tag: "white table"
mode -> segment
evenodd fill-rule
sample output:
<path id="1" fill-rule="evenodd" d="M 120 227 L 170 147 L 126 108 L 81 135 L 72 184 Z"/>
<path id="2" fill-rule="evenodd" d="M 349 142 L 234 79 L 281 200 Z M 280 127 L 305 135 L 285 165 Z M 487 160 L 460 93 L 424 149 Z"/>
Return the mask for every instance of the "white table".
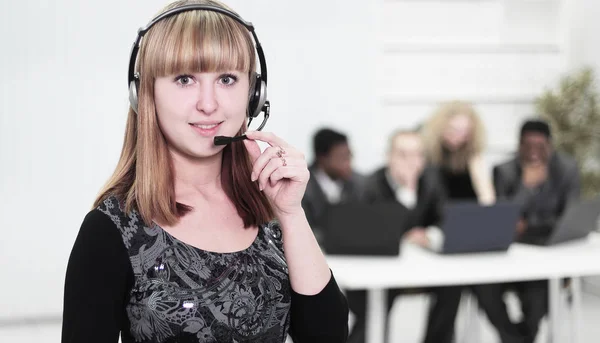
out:
<path id="1" fill-rule="evenodd" d="M 402 244 L 400 257 L 327 256 L 328 262 L 341 288 L 348 289 L 366 289 L 368 293 L 368 313 L 372 314 L 384 311 L 384 290 L 391 288 L 404 288 L 460 285 L 538 280 L 543 279 L 549 280 L 549 341 L 556 343 L 559 318 L 558 308 L 561 278 L 572 277 L 573 297 L 572 311 L 573 323 L 572 335 L 577 343 L 578 324 L 580 323 L 581 277 L 596 275 L 600 275 L 600 233 L 593 233 L 586 239 L 549 247 L 541 247 L 514 243 L 507 252 L 484 253 L 457 255 L 441 255 L 407 244 Z M 383 339 L 383 324 L 368 319 L 367 326 L 368 341 L 372 343 L 381 343 Z"/>

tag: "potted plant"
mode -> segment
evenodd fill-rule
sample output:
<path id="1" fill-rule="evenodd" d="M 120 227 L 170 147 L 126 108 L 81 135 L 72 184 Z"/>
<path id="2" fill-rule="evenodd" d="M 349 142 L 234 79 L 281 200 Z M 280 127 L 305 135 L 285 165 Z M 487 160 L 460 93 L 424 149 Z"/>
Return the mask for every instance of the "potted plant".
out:
<path id="1" fill-rule="evenodd" d="M 551 124 L 555 148 L 572 156 L 577 160 L 581 171 L 582 183 L 582 194 L 585 199 L 600 195 L 600 115 L 599 96 L 596 89 L 595 76 L 592 69 L 587 67 L 561 79 L 557 89 L 546 90 L 535 102 L 537 113 Z"/>

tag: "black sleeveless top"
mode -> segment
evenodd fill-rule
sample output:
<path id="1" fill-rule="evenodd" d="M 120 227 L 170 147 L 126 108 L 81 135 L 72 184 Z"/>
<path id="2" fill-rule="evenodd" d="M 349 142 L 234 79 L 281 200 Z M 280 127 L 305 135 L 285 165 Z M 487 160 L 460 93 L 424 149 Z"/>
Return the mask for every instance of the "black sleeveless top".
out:
<path id="1" fill-rule="evenodd" d="M 446 167 L 440 167 L 441 180 L 445 189 L 447 197 L 452 200 L 476 200 L 477 198 L 468 169 L 461 171 L 453 171 Z"/>

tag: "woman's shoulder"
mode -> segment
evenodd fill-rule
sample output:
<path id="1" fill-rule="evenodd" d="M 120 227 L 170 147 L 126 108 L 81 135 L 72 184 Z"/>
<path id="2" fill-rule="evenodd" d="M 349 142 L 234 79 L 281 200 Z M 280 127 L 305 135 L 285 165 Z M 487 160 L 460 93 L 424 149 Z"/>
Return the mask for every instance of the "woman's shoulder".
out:
<path id="1" fill-rule="evenodd" d="M 113 256 L 116 251 L 123 251 L 118 247 L 122 245 L 122 236 L 117 229 L 117 227 L 111 217 L 96 207 L 88 212 L 85 216 L 81 224 L 73 249 L 73 254 L 79 258 L 93 257 L 94 258 L 100 258 L 105 255 L 108 260 L 108 255 Z M 106 247 L 113 247 L 107 251 Z"/>
<path id="2" fill-rule="evenodd" d="M 134 210 L 126 211 L 124 202 L 114 195 L 107 197 L 99 203 L 97 207 L 93 209 L 87 214 L 83 224 L 85 226 L 94 226 L 90 229 L 100 230 L 99 234 L 106 230 L 114 230 L 119 232 L 122 240 L 126 247 L 130 248 L 132 244 L 132 240 L 137 232 L 145 227 L 142 220 L 137 211 Z"/>
<path id="3" fill-rule="evenodd" d="M 81 225 L 81 231 L 101 232 L 115 227 L 114 223 L 110 219 L 108 216 L 97 208 L 94 208 L 88 212 L 85 216 Z"/>
<path id="4" fill-rule="evenodd" d="M 120 286 L 125 277 L 128 285 L 133 284 L 133 276 L 128 253 L 122 241 L 122 236 L 109 216 L 108 216 L 97 207 L 88 212 L 84 217 L 70 254 L 67 270 L 67 276 L 66 283 L 70 293 L 77 293 L 86 292 L 90 289 L 94 290 L 98 285 L 103 286 L 102 290 Z M 98 274 L 102 276 L 102 280 L 98 280 Z"/>

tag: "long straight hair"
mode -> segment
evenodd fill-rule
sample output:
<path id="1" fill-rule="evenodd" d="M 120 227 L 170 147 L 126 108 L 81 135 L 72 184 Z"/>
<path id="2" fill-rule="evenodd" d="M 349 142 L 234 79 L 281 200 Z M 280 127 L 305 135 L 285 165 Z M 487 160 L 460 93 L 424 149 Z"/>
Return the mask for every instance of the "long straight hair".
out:
<path id="1" fill-rule="evenodd" d="M 154 94 L 155 78 L 179 73 L 212 72 L 231 70 L 247 72 L 252 81 L 256 66 L 256 58 L 253 42 L 246 28 L 227 16 L 209 11 L 187 11 L 163 20 L 152 27 L 143 39 L 137 63 L 141 75 L 140 80 L 138 114 L 129 109 L 122 152 L 115 171 L 101 191 L 94 203 L 94 207 L 99 206 L 107 197 L 114 196 L 124 203 L 126 212 L 134 210 L 139 212 L 146 225 L 155 222 L 168 225 L 175 225 L 181 217 L 193 209 L 189 206 L 177 202 L 175 198 L 173 165 L 166 141 L 159 127 L 156 112 Z M 223 190 L 234 204 L 246 228 L 263 224 L 273 219 L 273 208 L 266 197 L 250 179 L 252 164 L 248 151 L 243 144 L 229 144 L 222 152 L 221 181 Z M 163 11 L 186 4 L 204 4 L 228 8 L 219 2 L 210 0 L 187 0 L 175 2 L 166 7 Z M 237 134 L 245 132 L 245 124 Z"/>

